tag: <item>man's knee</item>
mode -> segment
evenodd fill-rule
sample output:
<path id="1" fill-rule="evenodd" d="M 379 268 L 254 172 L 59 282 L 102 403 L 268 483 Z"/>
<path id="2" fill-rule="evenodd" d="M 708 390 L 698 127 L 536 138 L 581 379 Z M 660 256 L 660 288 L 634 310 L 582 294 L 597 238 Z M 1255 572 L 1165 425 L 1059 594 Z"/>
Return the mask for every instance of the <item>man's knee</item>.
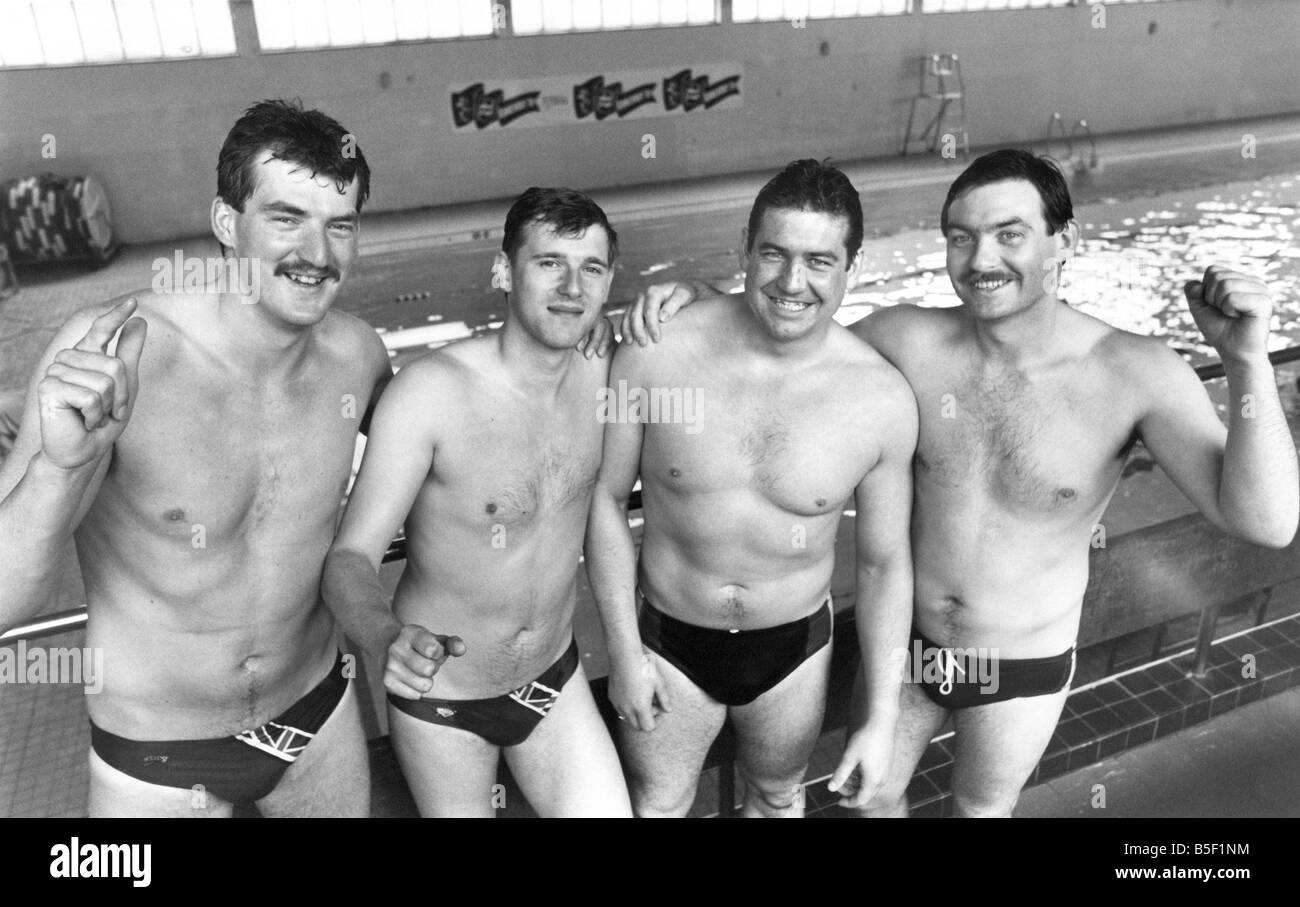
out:
<path id="1" fill-rule="evenodd" d="M 955 792 L 953 796 L 954 814 L 960 818 L 1010 818 L 1019 795 L 1019 791 L 1009 796 L 1001 796 L 988 792 Z"/>
<path id="2" fill-rule="evenodd" d="M 906 787 L 898 787 L 884 784 L 870 799 L 865 806 L 855 812 L 858 816 L 866 818 L 904 818 L 909 816 L 909 802 L 906 792 Z"/>
<path id="3" fill-rule="evenodd" d="M 678 784 L 666 784 L 664 778 L 653 778 L 634 771 L 628 778 L 628 790 L 634 814 L 640 818 L 686 817 L 693 805 L 698 784 L 698 776 Z"/>
<path id="4" fill-rule="evenodd" d="M 796 774 L 779 777 L 764 777 L 738 763 L 737 772 L 745 786 L 745 793 L 747 804 L 765 814 L 774 815 L 793 813 L 802 813 L 805 807 L 805 789 L 802 780 L 806 770 L 801 770 Z"/>

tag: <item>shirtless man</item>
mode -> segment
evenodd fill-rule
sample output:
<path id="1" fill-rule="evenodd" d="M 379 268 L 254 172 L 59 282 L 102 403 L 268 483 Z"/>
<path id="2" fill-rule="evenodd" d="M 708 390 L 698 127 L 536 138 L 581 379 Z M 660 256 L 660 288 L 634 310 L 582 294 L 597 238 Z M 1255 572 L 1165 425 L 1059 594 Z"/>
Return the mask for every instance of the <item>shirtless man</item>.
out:
<path id="1" fill-rule="evenodd" d="M 861 261 L 862 217 L 857 192 L 840 171 L 807 159 L 791 164 L 758 194 L 743 239 L 744 293 L 693 307 L 678 316 L 670 334 L 654 347 L 624 346 L 615 356 L 609 384 L 621 394 L 697 401 L 695 424 L 672 412 L 641 412 L 609 425 L 588 531 L 587 559 L 611 659 L 610 698 L 626 722 L 622 735 L 635 811 L 641 816 L 682 816 L 690 810 L 706 751 L 728 716 L 736 728 L 747 816 L 800 816 L 803 811 L 801 784 L 824 715 L 832 626 L 830 591 L 836 531 L 850 496 L 857 505 L 857 622 L 870 694 L 863 727 L 848 744 L 844 765 L 860 770 L 865 798 L 887 773 L 899 702 L 899 671 L 889 669 L 888 654 L 904 645 L 910 612 L 910 464 L 916 437 L 915 402 L 899 373 L 832 319 Z M 625 507 L 638 474 L 642 482 L 645 523 L 639 570 Z"/>
<path id="2" fill-rule="evenodd" d="M 1184 289 L 1192 316 L 1225 364 L 1231 401 L 1253 397 L 1253 411 L 1233 404 L 1226 431 L 1194 371 L 1162 340 L 1126 333 L 1062 304 L 1056 290 L 1060 268 L 1076 249 L 1079 237 L 1065 180 L 1053 165 L 1024 151 L 1000 150 L 979 158 L 952 184 L 942 211 L 948 274 L 963 305 L 944 309 L 901 306 L 880 310 L 852 327 L 904 373 L 919 401 L 920 431 L 914 470 L 915 613 L 913 639 L 924 662 L 907 670 L 924 682 L 905 684 L 893 770 L 866 812 L 874 817 L 907 815 L 906 787 L 927 743 L 952 713 L 957 747 L 952 784 L 956 811 L 960 816 L 1008 816 L 1054 731 L 1069 689 L 1093 529 L 1117 486 L 1127 454 L 1138 438 L 1176 484 L 1214 525 L 1259 545 L 1285 548 L 1297 531 L 1297 459 L 1266 353 L 1272 301 L 1261 282 L 1217 266 Z M 953 649 L 987 649 L 991 664 L 953 664 Z M 943 679 L 926 683 L 927 661 L 943 666 Z M 643 317 L 655 326 L 660 318 L 648 310 Z"/>
<path id="3" fill-rule="evenodd" d="M 508 316 L 501 332 L 446 346 L 402 368 L 377 408 L 363 465 L 324 573 L 323 595 L 350 637 L 376 657 L 386 658 L 390 729 L 395 749 L 422 816 L 493 816 L 493 787 L 502 754 L 531 805 L 543 816 L 629 816 L 630 807 L 616 752 L 593 700 L 572 633 L 578 561 L 603 439 L 596 404 L 607 380 L 608 363 L 576 355 L 573 347 L 597 322 L 610 289 L 618 238 L 599 206 L 573 190 L 531 188 L 511 206 L 492 282 L 508 294 Z M 405 520 L 408 562 L 389 609 L 377 572 L 388 542 Z"/>
<path id="4" fill-rule="evenodd" d="M 263 815 L 365 816 L 369 810 L 367 755 L 355 696 L 340 666 L 333 620 L 318 598 L 320 570 L 337 522 L 360 420 L 390 370 L 385 347 L 366 323 L 330 308 L 356 254 L 359 212 L 368 194 L 369 172 L 364 155 L 344 156 L 345 129 L 320 112 L 268 100 L 249 109 L 231 130 L 219 155 L 219 193 L 211 212 L 213 233 L 236 260 L 256 267 L 258 299 L 231 293 L 149 293 L 72 317 L 55 336 L 36 370 L 14 452 L 0 473 L 0 626 L 11 627 L 47 607 L 67 537 L 75 536 L 89 608 L 86 645 L 104 651 L 103 691 L 86 699 L 92 725 L 89 808 L 92 816 L 230 816 L 234 802 L 255 802 Z"/>

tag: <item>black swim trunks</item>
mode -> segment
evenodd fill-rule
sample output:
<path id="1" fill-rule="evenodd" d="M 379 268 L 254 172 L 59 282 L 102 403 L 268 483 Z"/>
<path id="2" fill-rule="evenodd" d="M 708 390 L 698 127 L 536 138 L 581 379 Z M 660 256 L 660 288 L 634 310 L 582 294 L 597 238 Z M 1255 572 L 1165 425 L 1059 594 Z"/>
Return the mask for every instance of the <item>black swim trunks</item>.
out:
<path id="1" fill-rule="evenodd" d="M 400 711 L 425 722 L 457 728 L 471 732 L 498 747 L 518 745 L 526 740 L 555 704 L 564 686 L 577 670 L 579 656 L 576 640 L 571 640 L 570 646 L 554 664 L 533 681 L 500 696 L 475 700 L 407 699 L 388 694 L 388 702 Z"/>
<path id="2" fill-rule="evenodd" d="M 938 646 L 913 627 L 911 641 L 911 668 L 909 679 L 919 685 L 931 701 L 948 710 L 991 704 L 1011 699 L 1056 693 L 1068 686 L 1072 679 L 1075 667 L 1075 648 L 1071 647 L 1060 655 L 1025 659 L 1005 659 L 998 657 L 995 650 Z"/>
<path id="3" fill-rule="evenodd" d="M 830 595 L 812 615 L 789 623 L 765 628 L 734 631 L 700 627 L 683 622 L 660 611 L 638 590 L 640 601 L 639 629 L 643 644 L 677 668 L 710 697 L 722 704 L 736 706 L 750 703 L 785 679 L 806 660 L 829 642 L 833 629 L 833 615 Z"/>
<path id="4" fill-rule="evenodd" d="M 256 802 L 272 792 L 284 774 L 339 705 L 350 682 L 343 674 L 343 655 L 340 651 L 328 674 L 311 690 L 275 719 L 235 736 L 208 739 L 156 741 L 127 739 L 103 730 L 91 722 L 91 748 L 107 764 L 132 777 L 162 786 L 203 790 L 236 805 Z"/>

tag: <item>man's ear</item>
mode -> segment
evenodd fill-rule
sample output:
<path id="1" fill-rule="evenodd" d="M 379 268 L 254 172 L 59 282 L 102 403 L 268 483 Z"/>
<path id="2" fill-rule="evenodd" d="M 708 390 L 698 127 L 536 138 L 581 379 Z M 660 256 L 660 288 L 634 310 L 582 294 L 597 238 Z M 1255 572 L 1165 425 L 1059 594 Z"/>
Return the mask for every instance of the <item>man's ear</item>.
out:
<path id="1" fill-rule="evenodd" d="M 858 275 L 862 267 L 864 259 L 862 248 L 859 247 L 849 264 L 847 276 L 847 287 L 851 289 L 856 284 Z"/>
<path id="2" fill-rule="evenodd" d="M 1081 236 L 1081 232 L 1077 221 L 1070 219 L 1057 234 L 1058 250 L 1060 254 L 1059 259 L 1063 262 L 1071 258 L 1077 252 Z"/>
<path id="3" fill-rule="evenodd" d="M 743 270 L 747 269 L 749 254 L 749 239 L 748 230 L 747 226 L 742 228 L 742 233 L 738 256 L 741 269 Z"/>
<path id="4" fill-rule="evenodd" d="M 233 250 L 235 246 L 235 219 L 238 212 L 218 195 L 213 201 L 210 214 L 211 225 L 214 235 L 222 246 Z"/>
<path id="5" fill-rule="evenodd" d="M 508 293 L 512 291 L 510 260 L 504 251 L 497 251 L 491 270 L 492 275 L 491 282 L 492 287 Z"/>

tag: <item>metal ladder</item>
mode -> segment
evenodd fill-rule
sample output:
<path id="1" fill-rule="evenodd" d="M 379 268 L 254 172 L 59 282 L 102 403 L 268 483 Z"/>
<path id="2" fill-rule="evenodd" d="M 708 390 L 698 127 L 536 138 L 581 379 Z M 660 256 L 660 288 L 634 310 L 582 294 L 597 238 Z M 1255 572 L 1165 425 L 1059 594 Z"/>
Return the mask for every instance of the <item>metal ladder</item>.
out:
<path id="1" fill-rule="evenodd" d="M 1098 158 L 1096 142 L 1087 120 L 1082 118 L 1076 121 L 1073 127 L 1066 129 L 1064 120 L 1059 112 L 1054 112 L 1048 124 L 1044 153 L 1050 156 L 1058 131 L 1067 148 L 1063 162 L 1066 169 L 1078 172 L 1098 169 Z M 1081 157 L 1077 166 L 1074 161 L 1075 139 L 1080 136 L 1089 144 L 1089 155 L 1086 162 Z"/>
<path id="2" fill-rule="evenodd" d="M 960 141 L 964 158 L 969 157 L 969 136 L 966 123 L 964 82 L 959 57 L 955 54 L 931 54 L 921 58 L 918 93 L 912 98 L 907 126 L 900 155 L 906 155 L 913 139 L 913 129 L 918 105 L 924 101 L 938 101 L 938 110 L 915 140 L 923 143 L 929 135 L 927 150 L 934 153 L 944 133 L 945 119 L 952 117 L 950 112 L 955 106 L 958 128 L 947 131 Z"/>

